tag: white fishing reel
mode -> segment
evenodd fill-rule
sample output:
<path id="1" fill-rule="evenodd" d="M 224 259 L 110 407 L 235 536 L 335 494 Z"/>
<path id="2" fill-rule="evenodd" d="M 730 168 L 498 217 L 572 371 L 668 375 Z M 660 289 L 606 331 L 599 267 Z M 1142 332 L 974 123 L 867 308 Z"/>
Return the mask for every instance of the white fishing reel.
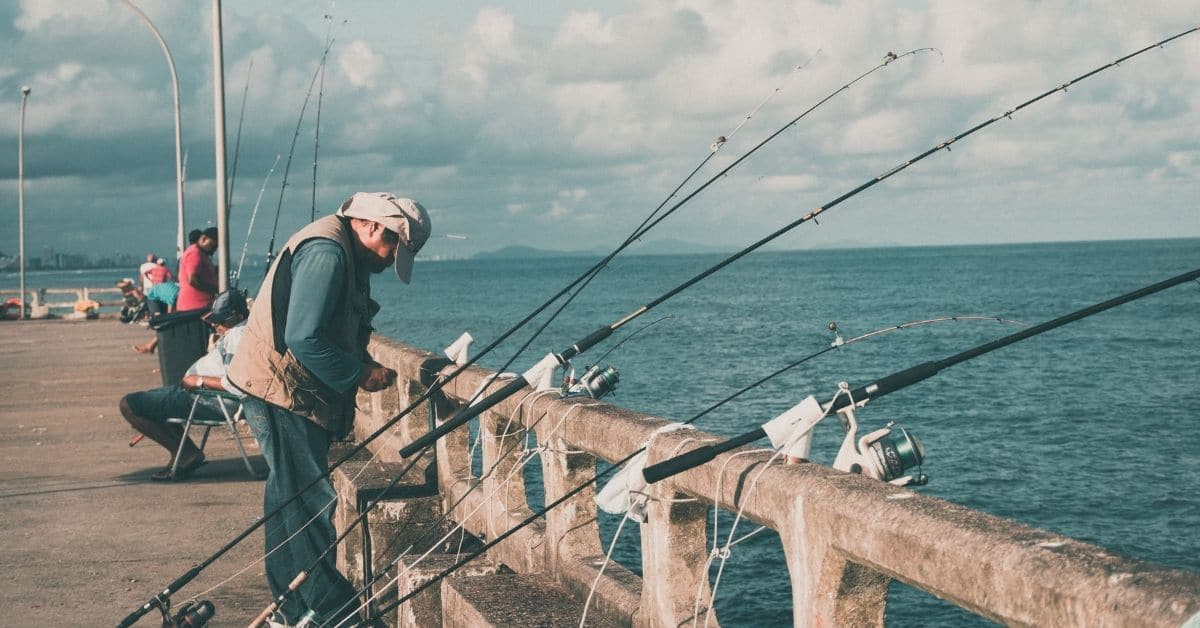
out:
<path id="1" fill-rule="evenodd" d="M 588 368 L 581 376 L 577 377 L 574 367 L 568 363 L 569 368 L 564 369 L 561 390 L 563 397 L 587 397 L 599 399 L 615 390 L 619 381 L 619 371 L 614 367 L 595 364 Z"/>
<path id="2" fill-rule="evenodd" d="M 900 486 L 927 484 L 928 477 L 919 470 L 925 454 L 924 445 L 905 429 L 891 424 L 858 438 L 858 428 L 852 405 L 837 411 L 846 434 L 832 468 L 858 474 Z M 808 458 L 811 450 L 812 430 L 826 415 L 825 409 L 811 395 L 762 426 L 773 447 L 793 461 Z M 906 475 L 905 472 L 916 467 L 916 475 Z"/>
<path id="3" fill-rule="evenodd" d="M 839 418 L 847 432 L 833 465 L 835 469 L 863 475 L 898 486 L 914 485 L 924 486 L 929 478 L 920 470 L 925 455 L 925 450 L 922 442 L 904 428 L 889 422 L 886 427 L 871 432 L 861 437 L 857 436 L 858 428 L 852 405 L 838 411 Z M 915 467 L 916 474 L 904 474 Z"/>

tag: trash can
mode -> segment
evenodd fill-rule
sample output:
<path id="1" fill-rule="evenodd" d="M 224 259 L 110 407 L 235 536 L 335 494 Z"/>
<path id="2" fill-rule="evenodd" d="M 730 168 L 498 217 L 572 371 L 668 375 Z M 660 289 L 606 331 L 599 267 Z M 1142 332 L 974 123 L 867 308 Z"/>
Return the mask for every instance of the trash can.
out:
<path id="1" fill-rule="evenodd" d="M 150 327 L 156 331 L 158 342 L 157 352 L 164 386 L 178 384 L 190 366 L 206 353 L 209 333 L 208 327 L 200 318 L 210 310 L 205 308 L 169 313 L 152 317 L 149 321 Z"/>

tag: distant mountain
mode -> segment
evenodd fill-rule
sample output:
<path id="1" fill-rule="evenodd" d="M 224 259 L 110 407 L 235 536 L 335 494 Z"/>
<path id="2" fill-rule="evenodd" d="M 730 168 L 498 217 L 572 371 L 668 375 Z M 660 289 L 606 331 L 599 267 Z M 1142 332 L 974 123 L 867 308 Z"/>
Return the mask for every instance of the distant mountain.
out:
<path id="1" fill-rule="evenodd" d="M 594 257 L 602 254 L 589 251 L 566 251 L 539 249 L 527 246 L 508 246 L 494 251 L 482 252 L 473 255 L 471 259 L 528 259 L 566 257 L 578 257 L 583 256 Z"/>
<path id="2" fill-rule="evenodd" d="M 643 243 L 636 243 L 627 250 L 627 254 L 638 255 L 678 255 L 729 252 L 736 250 L 732 247 L 726 246 L 711 246 L 688 241 L 671 238 L 667 238 Z"/>
<path id="3" fill-rule="evenodd" d="M 675 255 L 731 253 L 739 249 L 734 246 L 713 246 L 671 238 L 666 238 L 647 242 L 635 243 L 624 251 L 624 255 Z M 543 249 L 526 246 L 508 246 L 497 250 L 474 254 L 471 259 L 536 259 L 562 257 L 578 257 L 601 258 L 611 252 L 611 249 L 597 248 L 586 250 L 567 251 Z M 797 248 L 782 249 L 769 246 L 764 249 L 769 251 L 875 248 L 901 246 L 895 243 L 869 243 L 852 240 L 822 241 L 812 240 Z"/>
<path id="4" fill-rule="evenodd" d="M 527 246 L 513 245 L 493 251 L 483 252 L 473 255 L 471 259 L 518 259 L 564 257 L 587 257 L 600 258 L 610 253 L 611 249 L 597 247 L 587 250 L 566 251 L 541 249 Z M 727 247 L 716 247 L 675 239 L 662 239 L 644 243 L 635 243 L 626 250 L 626 254 L 637 255 L 672 255 L 723 252 L 733 250 Z"/>

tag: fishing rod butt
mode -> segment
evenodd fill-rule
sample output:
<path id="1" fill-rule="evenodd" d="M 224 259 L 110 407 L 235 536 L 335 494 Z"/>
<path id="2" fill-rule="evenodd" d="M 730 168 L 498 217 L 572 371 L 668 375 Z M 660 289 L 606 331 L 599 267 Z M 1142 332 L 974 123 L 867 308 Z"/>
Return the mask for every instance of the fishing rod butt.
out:
<path id="1" fill-rule="evenodd" d="M 528 385 L 524 377 L 517 377 L 501 388 L 474 404 L 466 408 L 445 422 L 415 440 L 411 443 L 400 449 L 400 455 L 404 458 L 408 458 L 421 452 L 426 448 L 436 442 L 439 438 L 493 407 Z"/>
<path id="2" fill-rule="evenodd" d="M 704 446 L 655 464 L 648 466 L 643 470 L 643 476 L 648 484 L 653 484 L 670 477 L 711 461 L 717 455 L 713 446 Z"/>
<path id="3" fill-rule="evenodd" d="M 725 441 L 701 447 L 656 464 L 648 466 L 643 470 L 643 476 L 647 483 L 652 484 L 706 463 L 714 459 L 718 455 L 767 436 L 766 432 L 760 427 Z"/>

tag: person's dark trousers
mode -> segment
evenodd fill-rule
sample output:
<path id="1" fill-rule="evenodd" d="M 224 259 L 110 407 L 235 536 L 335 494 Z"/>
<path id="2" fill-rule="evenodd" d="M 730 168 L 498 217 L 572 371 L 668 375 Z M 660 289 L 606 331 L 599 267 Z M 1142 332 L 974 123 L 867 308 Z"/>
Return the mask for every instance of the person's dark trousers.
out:
<path id="1" fill-rule="evenodd" d="M 311 421 L 253 397 L 245 397 L 244 415 L 254 432 L 269 468 L 264 494 L 264 513 L 269 513 L 327 471 L 330 434 Z M 336 533 L 332 522 L 334 491 L 331 481 L 325 477 L 264 524 L 266 552 L 265 570 L 272 595 L 277 598 L 298 573 L 311 567 L 313 563 L 334 541 Z M 307 609 L 317 612 L 318 623 L 343 616 L 357 607 L 354 588 L 335 567 L 336 552 L 330 552 L 295 593 L 291 594 L 282 612 L 289 623 L 297 622 Z"/>

